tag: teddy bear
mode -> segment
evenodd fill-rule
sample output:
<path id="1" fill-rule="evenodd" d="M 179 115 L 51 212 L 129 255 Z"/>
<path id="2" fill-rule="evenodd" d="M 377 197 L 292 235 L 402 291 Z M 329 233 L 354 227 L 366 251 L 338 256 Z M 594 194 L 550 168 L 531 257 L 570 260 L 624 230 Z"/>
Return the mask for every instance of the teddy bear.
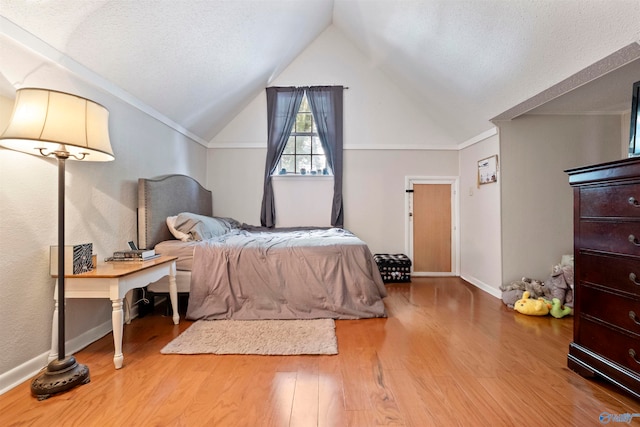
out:
<path id="1" fill-rule="evenodd" d="M 574 280 L 573 273 L 573 266 L 560 264 L 553 267 L 552 273 L 544 284 L 544 296 L 549 299 L 558 298 L 563 305 L 573 306 L 573 284 Z"/>

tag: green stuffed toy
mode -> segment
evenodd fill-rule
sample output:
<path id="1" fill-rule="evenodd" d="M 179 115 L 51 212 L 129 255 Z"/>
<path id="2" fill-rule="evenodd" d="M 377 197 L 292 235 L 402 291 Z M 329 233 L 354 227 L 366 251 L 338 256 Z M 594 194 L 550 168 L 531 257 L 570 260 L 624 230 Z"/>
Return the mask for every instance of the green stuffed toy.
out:
<path id="1" fill-rule="evenodd" d="M 552 316 L 556 318 L 561 318 L 567 315 L 571 314 L 572 310 L 570 307 L 563 306 L 558 298 L 553 298 L 551 304 L 551 308 L 549 311 Z"/>
<path id="2" fill-rule="evenodd" d="M 523 314 L 529 315 L 542 316 L 549 314 L 556 318 L 561 318 L 571 313 L 572 309 L 569 307 L 562 306 L 560 301 L 557 297 L 550 301 L 540 298 L 536 299 L 530 298 L 530 291 L 525 291 L 520 299 L 515 302 L 514 307 L 515 310 Z"/>

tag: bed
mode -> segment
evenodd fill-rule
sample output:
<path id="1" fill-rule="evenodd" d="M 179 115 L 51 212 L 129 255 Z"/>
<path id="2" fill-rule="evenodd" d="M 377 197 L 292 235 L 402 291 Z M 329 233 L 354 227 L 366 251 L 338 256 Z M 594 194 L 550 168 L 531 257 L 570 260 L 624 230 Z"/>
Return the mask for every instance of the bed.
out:
<path id="1" fill-rule="evenodd" d="M 243 320 L 266 319 L 302 319 L 319 318 L 354 319 L 386 316 L 383 299 L 386 295 L 384 284 L 372 255 L 366 243 L 350 232 L 339 228 L 308 228 L 268 229 L 242 224 L 230 218 L 213 217 L 212 194 L 195 180 L 185 175 L 170 175 L 154 179 L 138 179 L 138 238 L 140 248 L 154 248 L 158 254 L 178 256 L 177 269 L 178 293 L 188 293 L 187 319 L 230 319 Z M 168 288 L 164 279 L 149 286 L 151 292 L 161 292 Z M 167 224 L 167 218 L 171 219 L 172 232 Z"/>

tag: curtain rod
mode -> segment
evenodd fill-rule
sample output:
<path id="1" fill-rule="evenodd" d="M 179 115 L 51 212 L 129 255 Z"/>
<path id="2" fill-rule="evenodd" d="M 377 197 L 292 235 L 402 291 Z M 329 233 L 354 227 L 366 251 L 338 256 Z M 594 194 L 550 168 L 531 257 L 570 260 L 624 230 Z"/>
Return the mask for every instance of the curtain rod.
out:
<path id="1" fill-rule="evenodd" d="M 316 86 L 339 86 L 337 85 L 313 85 Z M 345 90 L 347 90 L 350 88 L 346 86 L 343 86 L 344 91 Z M 273 87 L 288 87 L 286 86 L 270 86 Z M 312 86 L 301 86 L 304 87 L 314 87 Z M 291 87 L 290 85 L 289 87 Z"/>

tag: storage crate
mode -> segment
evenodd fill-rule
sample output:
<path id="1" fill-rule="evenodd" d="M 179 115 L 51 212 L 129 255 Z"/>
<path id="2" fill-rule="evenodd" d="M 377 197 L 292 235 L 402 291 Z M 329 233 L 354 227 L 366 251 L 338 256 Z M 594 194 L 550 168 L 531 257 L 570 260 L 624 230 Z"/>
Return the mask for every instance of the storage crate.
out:
<path id="1" fill-rule="evenodd" d="M 382 278 L 385 283 L 392 282 L 410 282 L 411 265 L 411 261 L 406 254 L 375 254 L 374 259 L 381 274 Z"/>

